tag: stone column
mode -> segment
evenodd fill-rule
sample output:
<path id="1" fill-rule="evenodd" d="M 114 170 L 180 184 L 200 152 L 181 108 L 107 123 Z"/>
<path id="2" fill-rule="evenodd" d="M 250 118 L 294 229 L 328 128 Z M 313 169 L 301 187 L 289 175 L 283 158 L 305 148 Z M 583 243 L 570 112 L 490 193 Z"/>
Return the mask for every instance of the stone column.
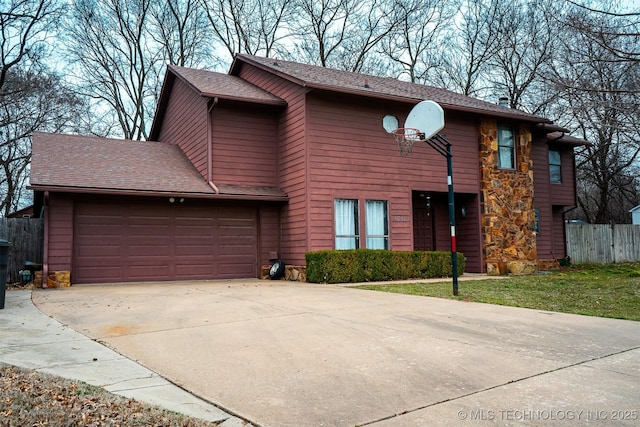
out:
<path id="1" fill-rule="evenodd" d="M 480 125 L 480 139 L 479 143 L 480 159 L 480 180 L 482 209 L 481 224 L 484 258 L 487 273 L 491 275 L 514 274 L 529 274 L 537 272 L 537 254 L 535 228 L 535 213 L 533 207 L 534 186 L 533 181 L 532 136 L 529 127 L 522 125 L 514 128 L 516 158 L 515 163 L 516 169 L 498 169 L 497 121 L 493 120 L 483 120 Z"/>

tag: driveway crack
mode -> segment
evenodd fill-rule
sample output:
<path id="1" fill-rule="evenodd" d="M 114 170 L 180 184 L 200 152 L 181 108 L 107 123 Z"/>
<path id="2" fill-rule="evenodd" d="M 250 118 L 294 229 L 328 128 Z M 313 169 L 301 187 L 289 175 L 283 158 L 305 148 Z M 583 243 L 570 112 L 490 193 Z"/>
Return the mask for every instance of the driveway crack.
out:
<path id="1" fill-rule="evenodd" d="M 640 349 L 640 346 L 636 346 L 631 348 L 592 358 L 556 368 L 517 379 L 464 394 L 451 398 L 435 402 L 415 408 L 406 410 L 398 413 L 363 423 L 356 424 L 357 427 L 363 427 L 368 426 L 421 410 L 439 405 L 445 403 L 465 398 L 471 396 L 479 394 L 505 386 L 538 377 L 570 368 L 583 365 L 592 362 Z"/>

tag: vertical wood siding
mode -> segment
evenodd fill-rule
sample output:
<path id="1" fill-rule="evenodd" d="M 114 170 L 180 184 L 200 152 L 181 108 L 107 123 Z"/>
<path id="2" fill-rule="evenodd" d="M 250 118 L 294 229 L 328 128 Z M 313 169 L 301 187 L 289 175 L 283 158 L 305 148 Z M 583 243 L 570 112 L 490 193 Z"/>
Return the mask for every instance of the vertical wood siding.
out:
<path id="1" fill-rule="evenodd" d="M 305 132 L 306 114 L 305 99 L 306 89 L 249 65 L 244 65 L 240 73 L 240 77 L 262 88 L 283 99 L 287 102 L 287 109 L 280 114 L 279 121 L 279 142 L 277 147 L 278 185 L 288 194 L 289 203 L 283 207 L 281 222 L 282 222 L 280 255 L 288 264 L 304 264 L 304 254 L 310 249 L 307 243 L 308 227 L 307 211 L 308 201 L 306 183 L 308 179 L 307 166 L 307 152 L 305 148 Z"/>
<path id="2" fill-rule="evenodd" d="M 212 114 L 212 151 L 213 181 L 217 184 L 239 184 L 269 186 L 277 186 L 277 164 L 276 151 L 278 142 L 277 115 L 271 110 L 255 108 L 225 107 L 219 105 L 214 108 Z"/>
<path id="3" fill-rule="evenodd" d="M 204 178 L 207 176 L 207 99 L 201 96 L 177 77 L 172 88 L 164 119 L 158 140 L 177 144 Z"/>

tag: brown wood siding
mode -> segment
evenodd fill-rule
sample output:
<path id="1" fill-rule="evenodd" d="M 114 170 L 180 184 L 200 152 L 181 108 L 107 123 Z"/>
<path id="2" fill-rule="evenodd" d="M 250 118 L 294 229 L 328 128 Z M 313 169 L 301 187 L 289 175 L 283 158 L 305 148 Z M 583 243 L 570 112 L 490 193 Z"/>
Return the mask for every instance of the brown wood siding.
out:
<path id="1" fill-rule="evenodd" d="M 259 266 L 268 265 L 274 251 L 277 258 L 281 258 L 281 240 L 280 219 L 281 205 L 266 205 L 259 208 L 259 233 L 260 239 L 259 258 L 258 260 Z"/>
<path id="2" fill-rule="evenodd" d="M 565 209 L 563 206 L 554 206 L 553 213 L 553 221 L 552 230 L 553 228 L 552 246 L 554 258 L 564 258 L 566 255 L 566 242 L 565 229 L 564 218 L 563 213 Z"/>
<path id="3" fill-rule="evenodd" d="M 217 184 L 237 184 L 271 186 L 277 186 L 277 161 L 276 152 L 278 141 L 277 115 L 271 110 L 264 109 L 223 107 L 219 105 L 214 108 L 212 114 L 212 159 L 213 181 Z"/>
<path id="4" fill-rule="evenodd" d="M 48 221 L 46 233 L 48 233 L 48 259 L 47 259 L 49 271 L 71 271 L 72 267 L 73 227 L 73 202 L 71 198 L 62 194 L 51 193 L 47 207 L 48 211 Z"/>
<path id="5" fill-rule="evenodd" d="M 538 231 L 536 237 L 537 253 L 538 259 L 545 260 L 553 259 L 552 252 L 552 211 L 550 201 L 551 186 L 550 181 L 548 161 L 548 146 L 545 139 L 534 136 L 532 155 L 534 175 L 534 207 L 538 212 Z"/>
<path id="6" fill-rule="evenodd" d="M 169 99 L 164 119 L 161 125 L 158 140 L 177 144 L 193 164 L 203 177 L 207 178 L 207 99 L 201 96 L 180 80 L 176 78 Z"/>
<path id="7" fill-rule="evenodd" d="M 282 209 L 282 220 L 280 257 L 290 264 L 305 264 L 304 255 L 309 249 L 307 238 L 309 233 L 308 226 L 311 220 L 307 218 L 308 200 L 308 189 L 306 184 L 308 180 L 307 163 L 307 151 L 305 150 L 306 96 L 307 89 L 294 84 L 288 81 L 249 65 L 245 65 L 240 72 L 240 77 L 253 84 L 264 89 L 281 98 L 287 102 L 287 109 L 280 114 L 279 121 L 279 143 L 277 148 L 278 180 L 278 186 L 286 192 L 289 198 L 289 203 Z"/>
<path id="8" fill-rule="evenodd" d="M 308 112 L 310 215 L 308 239 L 311 250 L 329 249 L 334 247 L 333 200 L 337 198 L 349 198 L 361 200 L 388 200 L 390 227 L 390 248 L 394 250 L 413 250 L 413 229 L 412 190 L 447 193 L 447 180 L 446 159 L 425 143 L 416 143 L 411 157 L 401 157 L 393 137 L 382 128 L 382 118 L 387 114 L 395 114 L 402 124 L 411 107 L 403 104 L 375 104 L 355 98 L 329 98 L 321 96 L 310 96 L 308 103 Z M 456 193 L 478 193 L 479 181 L 478 141 L 477 122 L 466 117 L 451 115 L 447 117 L 447 126 L 442 132 L 452 144 L 454 157 L 454 181 Z M 449 250 L 450 243 L 446 196 L 444 196 L 443 215 L 436 215 L 436 249 Z M 470 243 L 479 252 L 479 221 L 477 217 L 468 221 Z"/>
<path id="9" fill-rule="evenodd" d="M 534 139 L 533 151 L 534 173 L 534 206 L 538 211 L 538 233 L 536 239 L 538 260 L 550 260 L 565 257 L 564 230 L 562 212 L 575 204 L 575 183 L 574 172 L 573 149 L 569 147 L 562 149 L 561 154 L 562 164 L 561 168 L 562 178 L 562 183 L 550 183 L 548 155 L 549 146 L 544 138 L 539 136 Z"/>
<path id="10" fill-rule="evenodd" d="M 555 205 L 575 206 L 575 176 L 574 171 L 573 148 L 563 148 L 561 151 L 561 164 L 562 184 L 550 184 L 551 188 L 551 195 L 550 202 Z"/>
<path id="11" fill-rule="evenodd" d="M 482 237 L 479 225 L 480 219 L 480 211 L 479 196 L 475 194 L 473 195 L 456 195 L 455 203 L 456 213 L 456 219 L 457 251 L 463 253 L 466 258 L 466 272 L 480 273 L 483 272 L 483 258 L 481 241 Z M 462 219 L 461 212 L 462 205 L 466 211 L 466 217 Z"/>
<path id="12" fill-rule="evenodd" d="M 562 183 L 550 183 L 548 155 L 549 146 L 544 139 L 536 138 L 534 140 L 532 157 L 534 164 L 534 194 L 535 200 L 541 204 L 549 203 L 554 205 L 575 206 L 575 183 L 573 153 L 573 149 L 569 147 L 561 149 L 561 157 L 562 163 L 561 167 Z"/>

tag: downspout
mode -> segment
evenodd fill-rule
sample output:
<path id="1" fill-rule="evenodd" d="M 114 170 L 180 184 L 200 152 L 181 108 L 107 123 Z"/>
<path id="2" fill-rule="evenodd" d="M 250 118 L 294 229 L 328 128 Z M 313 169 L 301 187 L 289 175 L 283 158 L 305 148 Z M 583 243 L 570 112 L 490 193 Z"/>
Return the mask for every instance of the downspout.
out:
<path id="1" fill-rule="evenodd" d="M 48 253 L 49 239 L 48 235 L 49 227 L 49 217 L 48 213 L 49 193 L 48 191 L 44 191 L 43 208 L 44 232 L 43 255 L 42 287 L 44 287 L 47 282 L 48 274 Z"/>
<path id="2" fill-rule="evenodd" d="M 218 97 L 214 97 L 213 101 L 208 103 L 207 116 L 207 181 L 209 185 L 214 191 L 216 195 L 219 194 L 219 190 L 213 181 L 212 160 L 212 111 L 218 102 Z"/>

